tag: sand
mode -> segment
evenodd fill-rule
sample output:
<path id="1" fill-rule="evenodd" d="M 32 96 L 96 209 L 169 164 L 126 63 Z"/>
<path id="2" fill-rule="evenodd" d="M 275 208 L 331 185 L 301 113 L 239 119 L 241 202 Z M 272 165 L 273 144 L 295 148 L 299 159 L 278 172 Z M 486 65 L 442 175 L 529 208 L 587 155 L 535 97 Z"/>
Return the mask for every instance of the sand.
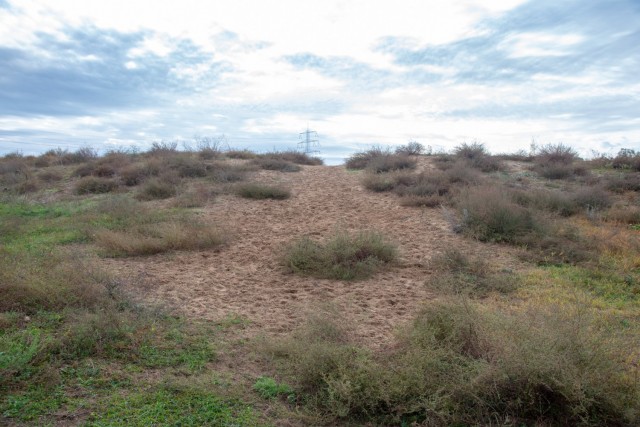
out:
<path id="1" fill-rule="evenodd" d="M 302 322 L 311 310 L 328 303 L 334 305 L 357 324 L 357 333 L 368 345 L 375 347 L 387 341 L 398 326 L 410 320 L 421 304 L 437 295 L 428 286 L 430 258 L 448 248 L 458 247 L 480 252 L 494 260 L 509 263 L 511 255 L 496 245 L 478 244 L 453 233 L 441 210 L 400 206 L 398 197 L 393 194 L 371 193 L 360 185 L 361 172 L 348 171 L 342 166 L 304 166 L 301 172 L 289 173 L 258 171 L 252 180 L 265 183 L 279 183 L 291 188 L 293 196 L 287 200 L 246 200 L 233 195 L 222 195 L 199 212 L 202 218 L 228 230 L 232 238 L 227 246 L 215 251 L 181 252 L 154 256 L 103 260 L 109 267 L 127 278 L 145 277 L 132 291 L 141 297 L 161 304 L 178 314 L 210 321 L 218 321 L 232 316 L 241 317 L 249 321 L 244 333 L 274 335 L 287 333 Z M 305 235 L 320 239 L 330 236 L 337 229 L 352 231 L 371 229 L 382 233 L 399 247 L 400 263 L 366 280 L 349 282 L 308 278 L 288 273 L 280 262 L 282 251 L 288 243 Z M 431 168 L 428 159 L 420 159 L 420 169 Z"/>

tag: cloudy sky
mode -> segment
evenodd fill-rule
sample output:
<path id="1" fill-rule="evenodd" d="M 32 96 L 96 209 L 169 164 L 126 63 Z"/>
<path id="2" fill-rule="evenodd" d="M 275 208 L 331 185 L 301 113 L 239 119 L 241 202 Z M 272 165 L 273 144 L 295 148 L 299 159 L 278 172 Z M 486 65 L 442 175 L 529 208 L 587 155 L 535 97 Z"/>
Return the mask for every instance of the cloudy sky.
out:
<path id="1" fill-rule="evenodd" d="M 88 144 L 101 150 L 123 146 L 147 147 L 153 141 L 224 135 L 229 146 L 263 151 L 295 147 L 299 133 L 308 127 L 318 132 L 323 156 L 334 162 L 356 150 L 376 144 L 398 145 L 414 140 L 438 149 L 449 149 L 463 142 L 481 141 L 493 152 L 511 152 L 537 144 L 564 142 L 588 154 L 592 151 L 616 153 L 620 147 L 640 149 L 640 0 L 505 0 L 487 1 L 465 0 L 324 1 L 290 0 L 176 1 L 0 0 L 0 154 L 15 151 L 31 154 L 57 147 L 72 149 Z"/>

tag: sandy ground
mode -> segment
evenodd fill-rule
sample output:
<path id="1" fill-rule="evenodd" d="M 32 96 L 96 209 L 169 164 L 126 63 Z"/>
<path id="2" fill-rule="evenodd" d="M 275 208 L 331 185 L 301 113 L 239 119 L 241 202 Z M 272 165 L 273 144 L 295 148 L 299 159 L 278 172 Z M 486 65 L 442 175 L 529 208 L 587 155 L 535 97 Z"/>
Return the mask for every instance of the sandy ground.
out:
<path id="1" fill-rule="evenodd" d="M 270 335 L 286 333 L 302 322 L 310 310 L 328 302 L 345 312 L 358 326 L 358 333 L 365 342 L 372 346 L 380 345 L 388 340 L 397 326 L 409 320 L 421 303 L 436 296 L 428 287 L 429 268 L 428 261 L 434 255 L 455 246 L 478 252 L 498 262 L 510 263 L 510 255 L 499 246 L 474 243 L 452 232 L 440 209 L 424 209 L 399 206 L 399 199 L 393 194 L 378 194 L 367 191 L 359 184 L 362 172 L 351 172 L 340 166 L 305 166 L 300 173 L 261 171 L 254 177 L 254 181 L 284 184 L 292 189 L 293 197 L 283 201 L 261 201 L 242 199 L 232 195 L 221 196 L 201 211 L 201 216 L 230 231 L 232 238 L 228 246 L 218 251 L 188 252 L 137 258 L 104 260 L 108 266 L 126 277 L 145 277 L 146 285 L 134 291 L 183 315 L 217 321 L 229 316 L 242 316 L 251 322 L 245 330 L 248 335 L 264 333 Z M 398 245 L 400 256 L 399 264 L 367 280 L 347 282 L 306 278 L 287 273 L 279 261 L 283 248 L 291 241 L 305 235 L 320 239 L 330 236 L 338 228 L 350 231 L 369 229 L 378 230 Z M 421 159 L 420 168 L 431 168 L 428 159 Z"/>

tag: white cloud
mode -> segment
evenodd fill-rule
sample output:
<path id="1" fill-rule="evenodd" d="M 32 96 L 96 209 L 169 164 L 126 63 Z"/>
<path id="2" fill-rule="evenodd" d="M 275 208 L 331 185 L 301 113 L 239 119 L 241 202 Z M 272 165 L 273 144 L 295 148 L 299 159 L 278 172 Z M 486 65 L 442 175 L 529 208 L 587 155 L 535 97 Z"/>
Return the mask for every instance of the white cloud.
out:
<path id="1" fill-rule="evenodd" d="M 564 56 L 571 52 L 571 48 L 584 40 L 583 36 L 579 34 L 559 34 L 539 32 L 530 32 L 517 34 L 505 40 L 502 47 L 510 52 L 510 57 L 514 58 L 531 57 L 545 57 Z"/>

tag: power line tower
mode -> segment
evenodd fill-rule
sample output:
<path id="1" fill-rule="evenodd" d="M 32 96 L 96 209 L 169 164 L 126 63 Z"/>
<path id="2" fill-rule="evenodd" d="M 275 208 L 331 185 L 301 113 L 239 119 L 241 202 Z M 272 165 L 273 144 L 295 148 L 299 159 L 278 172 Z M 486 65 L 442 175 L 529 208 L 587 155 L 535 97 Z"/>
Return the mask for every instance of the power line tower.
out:
<path id="1" fill-rule="evenodd" d="M 307 127 L 307 130 L 299 134 L 300 140 L 298 143 L 298 150 L 308 155 L 316 155 L 320 153 L 319 148 L 320 146 L 317 132 L 310 130 Z"/>

